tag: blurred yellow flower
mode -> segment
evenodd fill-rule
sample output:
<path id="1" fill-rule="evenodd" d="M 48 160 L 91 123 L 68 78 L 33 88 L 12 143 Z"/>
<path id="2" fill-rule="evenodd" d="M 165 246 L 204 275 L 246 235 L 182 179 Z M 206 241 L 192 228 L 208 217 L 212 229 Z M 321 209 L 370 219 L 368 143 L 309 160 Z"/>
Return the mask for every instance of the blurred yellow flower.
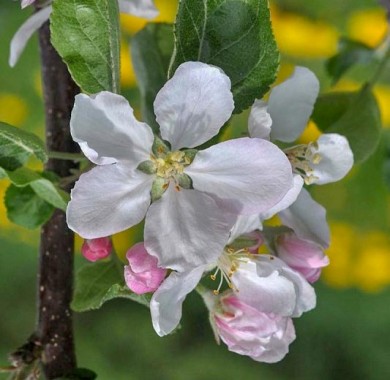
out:
<path id="1" fill-rule="evenodd" d="M 377 8 L 373 9 L 368 9 L 356 11 L 350 16 L 347 27 L 349 36 L 350 38 L 364 43 L 371 47 L 375 47 L 380 44 L 388 30 L 388 26 L 386 18 L 386 11 L 382 8 Z"/>
<path id="2" fill-rule="evenodd" d="M 324 22 L 311 20 L 299 14 L 283 12 L 272 6 L 271 15 L 275 37 L 281 52 L 288 55 L 293 56 L 307 58 L 320 58 L 332 56 L 337 52 L 338 33 L 335 27 Z"/>
<path id="3" fill-rule="evenodd" d="M 8 93 L 0 93 L 0 121 L 8 123 L 15 126 L 20 126 L 26 121 L 28 113 L 28 107 L 26 102 L 21 98 L 16 95 Z"/>
<path id="4" fill-rule="evenodd" d="M 368 292 L 374 292 L 379 291 L 390 284 L 390 240 L 388 236 L 382 232 L 378 231 L 359 231 L 346 224 L 332 223 L 331 225 L 332 237 L 331 246 L 327 252 L 330 258 L 330 265 L 323 272 L 323 280 L 329 285 L 339 288 L 352 287 L 354 286 Z"/>
<path id="5" fill-rule="evenodd" d="M 136 84 L 136 78 L 131 58 L 131 53 L 129 45 L 125 40 L 121 40 L 121 85 L 125 88 L 134 87 Z"/>
<path id="6" fill-rule="evenodd" d="M 307 126 L 300 137 L 298 142 L 301 144 L 307 144 L 315 141 L 320 137 L 321 133 L 321 132 L 313 121 L 309 121 L 308 125 Z"/>

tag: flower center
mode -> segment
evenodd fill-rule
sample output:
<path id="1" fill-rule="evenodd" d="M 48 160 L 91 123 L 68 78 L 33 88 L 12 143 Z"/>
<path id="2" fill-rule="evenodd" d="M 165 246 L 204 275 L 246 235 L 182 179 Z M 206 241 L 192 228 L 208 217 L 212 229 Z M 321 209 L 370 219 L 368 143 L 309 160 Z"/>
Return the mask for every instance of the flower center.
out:
<path id="1" fill-rule="evenodd" d="M 184 173 L 184 168 L 190 164 L 190 160 L 185 154 L 184 152 L 180 151 L 168 152 L 165 156 L 159 157 L 151 156 L 151 160 L 155 166 L 156 170 L 156 175 L 167 180 L 171 179 L 175 179 L 176 176 Z"/>
<path id="2" fill-rule="evenodd" d="M 300 145 L 287 149 L 284 151 L 288 158 L 292 166 L 294 173 L 301 175 L 307 185 L 314 183 L 318 178 L 314 175 L 314 171 L 313 166 L 319 164 L 322 158 L 318 151 L 318 144 L 316 142 L 305 145 Z"/>
<path id="3" fill-rule="evenodd" d="M 247 262 L 252 254 L 247 248 L 236 250 L 230 247 L 225 247 L 224 251 L 218 260 L 217 267 L 214 273 L 209 277 L 215 282 L 219 277 L 219 283 L 217 288 L 213 291 L 215 295 L 218 295 L 224 283 L 226 283 L 229 288 L 237 292 L 239 291 L 232 281 L 232 277 L 239 267 L 240 263 Z"/>

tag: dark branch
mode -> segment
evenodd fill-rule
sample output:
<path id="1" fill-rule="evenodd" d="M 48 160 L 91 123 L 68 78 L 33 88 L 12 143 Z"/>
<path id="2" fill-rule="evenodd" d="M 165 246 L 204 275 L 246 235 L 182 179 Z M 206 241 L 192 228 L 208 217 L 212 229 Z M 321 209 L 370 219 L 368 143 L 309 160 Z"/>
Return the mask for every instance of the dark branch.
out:
<path id="1" fill-rule="evenodd" d="M 38 321 L 36 334 L 42 346 L 42 369 L 46 379 L 52 379 L 63 376 L 76 368 L 73 334 L 72 314 L 70 307 L 73 285 L 73 260 L 74 234 L 67 228 L 65 215 L 62 211 L 56 210 L 50 221 L 43 226 L 41 233 L 41 238 L 38 281 Z M 49 24 L 47 23 L 39 30 L 39 40 L 42 64 L 42 76 L 46 122 L 46 138 L 48 150 L 60 152 L 77 152 L 77 148 L 70 135 L 69 124 L 71 111 L 74 101 L 74 97 L 79 91 L 70 76 L 66 67 L 50 43 L 50 35 Z M 75 164 L 70 161 L 50 159 L 45 168 L 54 172 L 61 177 L 69 176 Z"/>

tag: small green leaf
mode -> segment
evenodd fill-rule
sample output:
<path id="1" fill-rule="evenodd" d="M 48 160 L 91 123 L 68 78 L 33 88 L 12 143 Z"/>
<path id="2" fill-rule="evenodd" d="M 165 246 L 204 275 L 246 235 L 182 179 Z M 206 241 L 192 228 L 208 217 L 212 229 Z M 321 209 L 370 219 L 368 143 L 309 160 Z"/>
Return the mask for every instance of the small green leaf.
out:
<path id="1" fill-rule="evenodd" d="M 273 34 L 270 19 L 268 0 L 215 0 L 211 1 L 201 0 L 181 0 L 175 25 L 175 55 L 170 70 L 170 76 L 181 63 L 188 61 L 200 61 L 221 67 L 231 80 L 235 104 L 235 113 L 239 113 L 253 104 L 254 100 L 263 96 L 269 89 L 270 85 L 274 82 L 279 64 L 279 54 Z"/>
<path id="2" fill-rule="evenodd" d="M 141 31 L 134 36 L 131 44 L 132 58 L 135 72 L 137 77 L 138 85 L 141 95 L 141 106 L 143 118 L 157 133 L 159 128 L 156 122 L 153 105 L 156 95 L 166 82 L 168 69 L 174 46 L 173 39 L 173 27 L 169 24 L 149 24 Z"/>
<path id="3" fill-rule="evenodd" d="M 15 170 L 23 165 L 31 155 L 35 155 L 41 162 L 46 162 L 48 158 L 43 141 L 35 135 L 31 133 L 9 125 L 0 121 L 0 167 L 1 167 L 7 170 Z"/>
<path id="4" fill-rule="evenodd" d="M 92 264 L 88 264 L 81 268 L 77 274 L 76 281 L 76 287 L 72 304 L 72 309 L 77 312 L 83 312 L 100 308 L 106 302 L 115 298 L 126 298 L 147 306 L 149 305 L 150 297 L 147 295 L 137 295 L 128 290 L 124 284 L 123 271 L 118 267 L 118 263 L 114 260 L 103 261 Z"/>
<path id="5" fill-rule="evenodd" d="M 329 74 L 333 79 L 333 83 L 336 83 L 345 73 L 349 69 L 356 64 L 365 64 L 370 63 L 373 59 L 375 50 L 360 42 L 351 40 L 350 39 L 342 38 L 339 42 L 339 50 L 337 54 L 329 59 L 326 63 L 326 68 Z"/>
<path id="6" fill-rule="evenodd" d="M 6 191 L 4 201 L 7 211 L 8 219 L 14 223 L 30 229 L 36 228 L 47 222 L 50 218 L 55 208 L 39 197 L 30 186 L 21 187 L 17 187 L 14 185 L 10 185 Z"/>
<path id="7" fill-rule="evenodd" d="M 51 205 L 64 211 L 66 210 L 68 200 L 69 196 L 66 192 L 58 188 L 49 180 L 45 178 L 40 174 L 34 171 L 27 168 L 22 167 L 14 171 L 7 171 L 6 173 L 8 177 L 13 184 L 18 187 L 24 187 L 29 185 L 37 195 Z"/>
<path id="8" fill-rule="evenodd" d="M 312 117 L 314 121 L 321 131 L 328 133 L 338 133 L 345 136 L 348 140 L 354 155 L 355 164 L 365 161 L 369 156 L 373 154 L 379 142 L 381 131 L 381 125 L 380 112 L 375 98 L 368 86 L 364 86 L 359 92 L 341 92 L 331 93 L 320 96 L 317 100 Z"/>
<path id="9" fill-rule="evenodd" d="M 73 78 L 83 91 L 90 93 L 96 93 L 104 90 L 119 92 L 120 64 L 120 39 L 118 2 L 111 0 L 74 0 L 70 1 L 56 0 L 53 3 L 53 11 L 51 15 L 51 39 L 54 46 L 67 65 Z"/>

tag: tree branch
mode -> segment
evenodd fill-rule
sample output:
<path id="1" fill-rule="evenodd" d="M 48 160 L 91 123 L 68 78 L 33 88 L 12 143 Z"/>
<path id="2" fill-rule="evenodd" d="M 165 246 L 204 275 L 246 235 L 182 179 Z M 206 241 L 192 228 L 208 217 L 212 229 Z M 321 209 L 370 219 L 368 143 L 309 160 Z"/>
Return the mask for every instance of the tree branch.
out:
<path id="1" fill-rule="evenodd" d="M 68 229 L 64 213 L 57 209 L 48 223 L 44 225 L 41 232 L 41 237 L 38 282 L 38 318 L 36 335 L 42 345 L 42 368 L 46 379 L 53 379 L 67 374 L 76 368 L 76 360 L 74 347 L 72 313 L 70 309 L 73 287 L 73 270 L 74 234 Z M 78 152 L 78 148 L 71 138 L 69 127 L 70 115 L 75 95 L 80 91 L 71 78 L 65 65 L 54 49 L 50 42 L 50 31 L 48 21 L 39 31 L 39 38 L 42 66 L 42 76 L 46 122 L 46 143 L 49 151 L 72 153 Z M 44 169 L 51 170 L 61 177 L 70 176 L 70 169 L 75 168 L 76 164 L 71 161 L 50 159 Z"/>

